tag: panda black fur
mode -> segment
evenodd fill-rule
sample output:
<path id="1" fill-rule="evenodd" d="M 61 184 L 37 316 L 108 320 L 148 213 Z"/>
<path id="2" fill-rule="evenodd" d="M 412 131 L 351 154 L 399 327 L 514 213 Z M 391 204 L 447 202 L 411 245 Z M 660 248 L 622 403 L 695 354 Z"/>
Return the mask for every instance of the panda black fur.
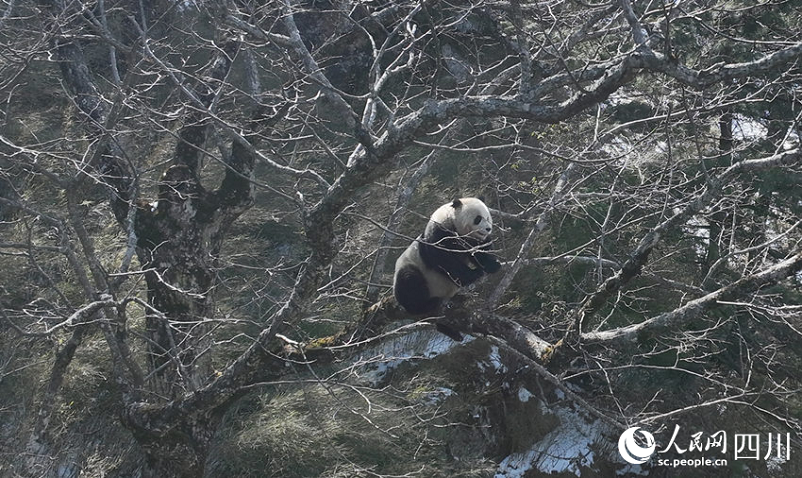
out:
<path id="1" fill-rule="evenodd" d="M 431 216 L 423 235 L 414 241 L 396 261 L 393 288 L 396 300 L 411 314 L 423 314 L 435 311 L 442 302 L 454 296 L 460 288 L 472 284 L 485 274 L 499 271 L 501 266 L 496 257 L 487 251 L 491 246 L 492 219 L 486 205 L 479 198 L 462 198 L 441 206 Z"/>

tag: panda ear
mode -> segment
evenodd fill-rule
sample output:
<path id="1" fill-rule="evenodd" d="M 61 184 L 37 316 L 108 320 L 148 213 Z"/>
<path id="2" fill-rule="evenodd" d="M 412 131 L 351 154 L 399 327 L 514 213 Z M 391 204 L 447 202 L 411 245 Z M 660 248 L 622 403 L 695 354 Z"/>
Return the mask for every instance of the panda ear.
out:
<path id="1" fill-rule="evenodd" d="M 483 202 L 485 202 L 485 197 L 484 195 L 480 195 L 476 198 Z"/>
<path id="2" fill-rule="evenodd" d="M 460 199 L 455 199 L 451 204 L 452 207 L 456 209 L 462 206 L 462 201 L 461 203 Z"/>

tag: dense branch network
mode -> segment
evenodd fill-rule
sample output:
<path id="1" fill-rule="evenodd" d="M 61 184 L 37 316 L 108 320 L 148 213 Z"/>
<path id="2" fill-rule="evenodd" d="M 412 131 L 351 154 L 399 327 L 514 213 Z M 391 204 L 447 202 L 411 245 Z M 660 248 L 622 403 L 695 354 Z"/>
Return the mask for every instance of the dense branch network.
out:
<path id="1" fill-rule="evenodd" d="M 779 189 L 762 175 L 799 171 L 799 114 L 793 105 L 781 120 L 756 111 L 778 97 L 792 106 L 787 86 L 798 80 L 802 41 L 797 34 L 761 43 L 734 61 L 708 61 L 684 50 L 678 29 L 707 31 L 707 38 L 733 40 L 706 23 L 707 10 L 675 5 L 648 12 L 626 0 L 579 8 L 564 1 L 551 6 L 516 1 L 494 5 L 431 5 L 427 2 L 339 3 L 326 10 L 290 0 L 253 5 L 248 2 L 213 1 L 198 7 L 203 16 L 176 8 L 154 17 L 143 5 L 130 15 L 122 4 L 114 8 L 42 0 L 37 9 L 47 13 L 46 34 L 23 45 L 3 34 L 1 47 L 14 61 L 3 63 L 0 89 L 11 105 L 32 58 L 47 51 L 57 66 L 77 120 L 59 130 L 64 140 L 44 141 L 22 129 L 0 129 L 4 179 L 16 184 L 15 171 L 46 183 L 65 198 L 64 210 L 55 215 L 48 204 L 18 188 L 0 189 L 0 207 L 25 217 L 24 227 L 48 237 L 41 223 L 57 232 L 58 244 L 29 238 L 0 242 L 0 250 L 22 254 L 45 279 L 57 305 L 30 313 L 19 304 L 3 304 L 3 319 L 21 334 L 52 335 L 71 330 L 73 335 L 57 355 L 48 392 L 53 400 L 73 355 L 93 324 L 99 324 L 115 363 L 115 377 L 123 392 L 123 420 L 148 447 L 169 439 L 180 451 L 184 432 L 207 419 L 210 425 L 196 437 L 204 450 L 226 406 L 256 382 L 285 375 L 283 335 L 299 331 L 309 316 L 355 302 L 362 314 L 332 338 L 328 363 L 360 350 L 385 324 L 409 318 L 396 308 L 370 308 L 386 281 L 385 264 L 395 240 L 408 232 L 404 213 L 425 208 L 427 191 L 485 186 L 492 194 L 509 243 L 498 245 L 510 254 L 502 277 L 479 307 L 458 308 L 437 320 L 460 332 L 493 337 L 534 364 L 551 383 L 576 359 L 619 343 L 641 343 L 683 328 L 712 310 L 788 280 L 802 268 L 796 226 L 780 219 L 740 245 L 738 207 L 755 195 L 754 217 L 790 216 L 771 194 Z M 255 210 L 290 225 L 300 249 L 265 266 L 242 265 L 269 277 L 253 302 L 270 302 L 246 334 L 229 316 L 246 315 L 224 291 L 233 278 L 223 264 L 237 254 L 225 249 L 240 218 L 258 203 L 256 190 L 270 197 Z M 523 275 L 556 266 L 587 269 L 563 302 L 551 300 L 558 323 L 541 327 L 546 312 L 515 316 L 516 305 L 527 299 Z M 110 260 L 98 252 L 83 196 L 91 198 L 93 184 L 103 188 L 126 245 L 121 257 Z M 703 280 L 663 276 L 660 269 L 674 255 L 699 252 L 671 244 L 678 236 L 703 236 L 708 269 Z M 681 292 L 668 310 L 617 321 L 616 313 L 640 308 L 638 288 L 656 284 Z M 80 282 L 83 300 L 75 302 L 39 260 L 52 255 L 67 263 Z M 354 218 L 387 225 L 373 253 L 347 265 L 356 245 L 373 241 Z M 143 314 L 145 359 L 132 356 L 129 315 L 135 307 Z M 750 142 L 733 132 L 733 125 L 754 116 L 769 132 Z M 441 163 L 462 172 L 461 154 L 474 169 L 447 186 L 437 182 Z M 40 443 L 51 409 L 44 407 L 34 442 Z M 363 205 L 377 202 L 391 210 L 382 218 Z M 186 29 L 171 26 L 171 17 L 192 22 Z M 233 355 L 225 346 L 228 333 L 239 347 Z M 212 364 L 219 348 L 227 352 L 224 363 Z M 348 282 L 364 281 L 340 294 L 338 287 Z M 296 344 L 301 358 L 315 347 Z M 337 69 L 340 61 L 352 62 L 346 73 Z"/>

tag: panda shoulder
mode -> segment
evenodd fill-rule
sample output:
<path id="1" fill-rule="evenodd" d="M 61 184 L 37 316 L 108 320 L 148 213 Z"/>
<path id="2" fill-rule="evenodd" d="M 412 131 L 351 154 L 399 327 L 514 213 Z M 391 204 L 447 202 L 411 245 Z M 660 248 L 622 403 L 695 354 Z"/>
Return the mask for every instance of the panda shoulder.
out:
<path id="1" fill-rule="evenodd" d="M 429 239 L 439 231 L 453 231 L 454 227 L 454 219 L 455 209 L 452 203 L 447 203 L 436 209 L 432 214 L 426 226 L 424 235 L 426 239 Z"/>
<path id="2" fill-rule="evenodd" d="M 441 224 L 446 224 L 452 222 L 455 214 L 455 209 L 452 203 L 448 203 L 441 206 L 434 211 L 430 217 L 430 222 L 435 222 Z"/>

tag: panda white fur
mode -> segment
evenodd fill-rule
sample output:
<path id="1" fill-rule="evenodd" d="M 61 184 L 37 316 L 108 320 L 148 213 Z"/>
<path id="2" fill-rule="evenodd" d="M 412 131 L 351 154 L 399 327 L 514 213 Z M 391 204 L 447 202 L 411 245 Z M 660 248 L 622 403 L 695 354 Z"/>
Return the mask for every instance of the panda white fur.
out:
<path id="1" fill-rule="evenodd" d="M 487 273 L 494 273 L 500 270 L 501 266 L 496 257 L 486 250 L 491 246 L 492 218 L 487 207 L 480 198 L 461 198 L 440 207 L 432 214 L 423 235 L 415 240 L 396 261 L 393 285 L 394 295 L 399 304 L 412 314 L 424 314 L 435 311 L 443 300 L 447 300 L 454 296 L 460 288 L 473 283 Z"/>

